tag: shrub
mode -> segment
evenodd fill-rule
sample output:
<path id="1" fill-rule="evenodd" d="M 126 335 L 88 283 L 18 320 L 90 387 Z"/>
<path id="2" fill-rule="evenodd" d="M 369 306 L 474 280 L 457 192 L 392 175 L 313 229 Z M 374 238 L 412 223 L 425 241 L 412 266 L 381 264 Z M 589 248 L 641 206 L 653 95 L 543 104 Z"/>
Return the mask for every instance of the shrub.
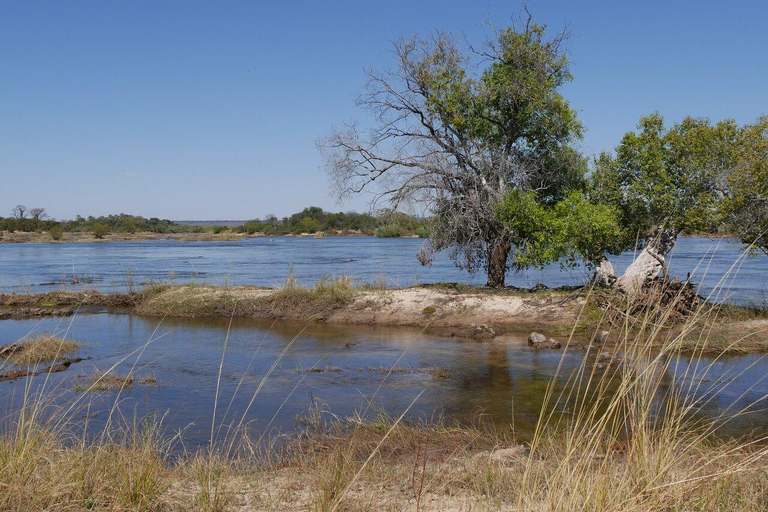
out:
<path id="1" fill-rule="evenodd" d="M 375 233 L 377 237 L 382 238 L 395 238 L 403 236 L 403 229 L 398 225 L 394 224 L 390 224 L 381 227 L 377 229 Z"/>
<path id="2" fill-rule="evenodd" d="M 97 239 L 101 239 L 110 233 L 110 229 L 108 225 L 103 223 L 95 225 L 92 229 L 93 236 Z"/>
<path id="3" fill-rule="evenodd" d="M 55 241 L 61 240 L 63 234 L 63 230 L 61 226 L 57 225 L 52 227 L 49 231 L 51 238 Z"/>

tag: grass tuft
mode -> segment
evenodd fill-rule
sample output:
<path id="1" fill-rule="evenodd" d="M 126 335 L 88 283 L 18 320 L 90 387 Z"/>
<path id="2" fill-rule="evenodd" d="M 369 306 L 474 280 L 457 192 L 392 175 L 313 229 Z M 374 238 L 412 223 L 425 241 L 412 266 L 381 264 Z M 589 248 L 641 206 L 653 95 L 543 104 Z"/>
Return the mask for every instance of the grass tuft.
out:
<path id="1" fill-rule="evenodd" d="M 53 362 L 65 356 L 72 354 L 81 348 L 80 343 L 70 340 L 66 340 L 48 333 L 41 334 L 4 347 L 0 355 L 11 363 L 17 366 L 32 366 L 40 364 Z"/>

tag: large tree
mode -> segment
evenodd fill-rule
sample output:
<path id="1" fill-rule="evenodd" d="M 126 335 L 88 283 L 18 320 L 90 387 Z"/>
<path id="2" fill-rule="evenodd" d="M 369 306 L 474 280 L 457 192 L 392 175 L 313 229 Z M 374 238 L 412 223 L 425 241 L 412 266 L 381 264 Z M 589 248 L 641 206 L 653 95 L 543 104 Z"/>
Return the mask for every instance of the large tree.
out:
<path id="1" fill-rule="evenodd" d="M 429 209 L 435 218 L 430 238 L 419 260 L 429 264 L 433 253 L 446 248 L 457 265 L 472 272 L 485 267 L 490 287 L 503 286 L 515 235 L 497 216 L 497 206 L 510 190 L 535 191 L 542 202 L 555 203 L 584 178 L 585 160 L 568 145 L 581 136 L 581 125 L 559 89 L 572 78 L 564 48 L 566 32 L 547 39 L 544 28 L 529 16 L 506 28 L 494 31 L 490 40 L 481 48 L 465 47 L 458 38 L 440 32 L 425 40 L 414 37 L 395 42 L 396 69 L 388 71 L 367 71 L 369 85 L 357 104 L 371 114 L 374 121 L 365 129 L 354 123 L 333 132 L 319 143 L 339 197 L 366 191 L 373 193 L 373 204 L 394 209 L 412 201 Z"/>

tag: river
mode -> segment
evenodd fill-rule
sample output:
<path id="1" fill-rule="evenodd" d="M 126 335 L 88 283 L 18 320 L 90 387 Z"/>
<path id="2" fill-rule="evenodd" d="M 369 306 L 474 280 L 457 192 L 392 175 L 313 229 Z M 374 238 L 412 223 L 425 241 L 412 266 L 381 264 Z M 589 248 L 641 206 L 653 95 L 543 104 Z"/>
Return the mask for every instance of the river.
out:
<path id="1" fill-rule="evenodd" d="M 330 237 L 322 239 L 307 237 L 260 237 L 231 242 L 188 242 L 165 240 L 133 242 L 57 244 L 0 244 L 0 292 L 19 292 L 38 293 L 62 287 L 125 291 L 127 287 L 157 282 L 274 286 L 282 283 L 291 268 L 301 283 L 310 284 L 325 275 L 347 275 L 362 281 L 384 280 L 389 287 L 409 286 L 417 283 L 450 282 L 479 285 L 485 282 L 483 274 L 471 275 L 455 267 L 444 253 L 439 254 L 431 266 L 423 268 L 415 259 L 423 241 L 416 239 L 381 239 L 373 237 Z M 733 240 L 681 237 L 669 258 L 671 272 L 684 279 L 690 271 L 702 294 L 708 295 L 716 288 L 716 299 L 742 303 L 762 300 L 766 295 L 768 260 L 764 255 L 745 257 L 742 245 Z M 583 284 L 589 276 L 583 267 L 564 269 L 557 263 L 544 268 L 508 274 L 507 284 L 528 287 L 541 283 L 551 286 Z M 633 254 L 627 253 L 612 259 L 617 271 L 621 273 L 632 260 Z"/>

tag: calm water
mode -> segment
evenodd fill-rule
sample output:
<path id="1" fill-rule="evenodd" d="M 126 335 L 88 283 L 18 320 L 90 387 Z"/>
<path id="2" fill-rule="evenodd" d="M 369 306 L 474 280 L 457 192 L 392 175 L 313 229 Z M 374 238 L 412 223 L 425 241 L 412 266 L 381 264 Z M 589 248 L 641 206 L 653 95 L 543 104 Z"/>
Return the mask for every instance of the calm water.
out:
<path id="1" fill-rule="evenodd" d="M 0 244 L 0 292 L 21 291 L 37 293 L 61 287 L 94 287 L 106 290 L 125 290 L 129 283 L 140 284 L 152 281 L 195 282 L 219 284 L 272 286 L 284 280 L 291 266 L 301 282 L 310 283 L 325 275 L 348 275 L 368 282 L 383 277 L 390 286 L 409 286 L 416 283 L 449 282 L 484 285 L 485 279 L 481 274 L 470 275 L 456 268 L 445 254 L 440 254 L 431 267 L 421 267 L 415 257 L 423 241 L 416 239 L 380 239 L 372 237 L 330 237 L 325 239 L 278 237 L 274 238 L 252 238 L 234 242 L 203 242 L 157 241 L 75 244 Z M 709 294 L 738 261 L 739 270 L 723 282 L 719 298 L 742 302 L 761 298 L 767 287 L 768 259 L 763 255 L 743 259 L 742 245 L 731 240 L 681 237 L 670 258 L 671 271 L 684 278 L 688 272 L 694 272 L 694 281 L 701 283 L 701 293 Z M 531 270 L 521 274 L 509 273 L 508 284 L 529 287 L 541 282 L 550 286 L 581 284 L 589 277 L 582 268 L 562 270 L 559 265 L 552 265 L 542 270 Z M 617 272 L 622 272 L 631 261 L 632 254 L 612 258 Z"/>
<path id="2" fill-rule="evenodd" d="M 227 321 L 174 320 L 161 323 L 124 313 L 82 314 L 72 319 L 6 320 L 0 322 L 0 344 L 42 331 L 57 332 L 87 344 L 81 353 L 94 359 L 73 365 L 67 372 L 33 378 L 31 389 L 37 390 L 44 385 L 64 402 L 85 396 L 95 401 L 88 413 L 91 429 L 100 426 L 117 393 L 87 394 L 77 391 L 97 371 L 117 365 L 116 373 L 124 375 L 133 368 L 138 381 L 151 374 L 159 381 L 156 385 L 136 385 L 123 393 L 120 408 L 128 418 L 153 412 L 166 413 L 164 425 L 171 429 L 185 429 L 184 439 L 191 445 L 205 443 L 209 439 L 218 370 L 224 354 L 217 424 L 230 424 L 244 418 L 258 430 L 292 431 L 297 425 L 297 415 L 305 414 L 313 403 L 341 418 L 366 408 L 367 401 L 397 417 L 423 392 L 407 416 L 412 419 L 443 416 L 468 423 L 482 413 L 484 420 L 512 428 L 523 438 L 529 435 L 537 419 L 547 384 L 551 381 L 563 353 L 559 351 L 533 351 L 524 346 L 524 334 L 483 343 L 425 336 L 410 328 L 376 328 L 270 323 L 251 320 L 234 321 L 227 340 Z M 755 403 L 768 392 L 765 361 L 758 355 L 722 359 L 713 365 L 699 393 L 704 399 L 713 388 L 720 391 L 705 407 L 705 414 L 718 415 L 729 407 L 736 409 Z M 29 381 L 0 382 L 0 417 L 18 405 Z M 768 414 L 759 402 L 754 412 L 729 426 L 728 432 L 736 434 L 754 429 L 768 433 Z M 582 352 L 565 356 L 560 384 L 581 364 Z M 278 365 L 249 409 L 253 393 L 276 360 Z M 382 371 L 396 364 L 399 369 L 386 378 Z M 679 360 L 676 369 L 681 373 L 690 362 Z M 305 372 L 314 365 L 324 372 Z"/>

